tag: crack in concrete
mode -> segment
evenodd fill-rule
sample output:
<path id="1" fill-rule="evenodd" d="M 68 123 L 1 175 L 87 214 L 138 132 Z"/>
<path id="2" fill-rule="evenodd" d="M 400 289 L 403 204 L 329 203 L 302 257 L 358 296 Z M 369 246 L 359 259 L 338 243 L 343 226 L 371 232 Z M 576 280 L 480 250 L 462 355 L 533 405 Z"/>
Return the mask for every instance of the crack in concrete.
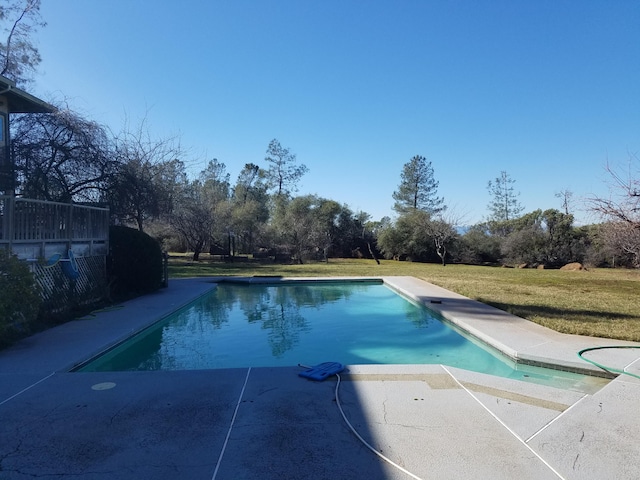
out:
<path id="1" fill-rule="evenodd" d="M 385 398 L 382 404 L 383 410 L 383 419 L 385 424 L 388 424 L 387 417 L 387 405 L 388 398 Z"/>
<path id="2" fill-rule="evenodd" d="M 576 470 L 576 466 L 578 459 L 580 455 L 579 452 L 576 456 L 576 457 L 573 463 L 572 469 L 575 470 Z"/>

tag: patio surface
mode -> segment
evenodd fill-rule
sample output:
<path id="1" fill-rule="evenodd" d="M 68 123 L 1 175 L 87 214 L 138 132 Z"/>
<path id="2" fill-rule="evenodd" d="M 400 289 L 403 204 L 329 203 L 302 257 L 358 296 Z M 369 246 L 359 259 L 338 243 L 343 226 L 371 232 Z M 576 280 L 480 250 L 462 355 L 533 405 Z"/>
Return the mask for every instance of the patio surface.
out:
<path id="1" fill-rule="evenodd" d="M 158 372 L 69 373 L 71 368 L 212 289 L 215 279 L 172 280 L 168 289 L 125 303 L 124 308 L 101 312 L 92 318 L 74 321 L 37 334 L 0 353 L 0 480 L 81 478 L 86 479 L 399 479 L 635 479 L 640 478 L 640 380 L 624 374 L 609 383 L 594 377 L 588 392 L 559 389 L 437 365 L 353 365 L 340 377 L 339 400 L 346 417 L 362 438 L 403 470 L 374 455 L 345 424 L 335 399 L 336 377 L 318 383 L 299 378 L 297 367 Z M 411 277 L 384 277 L 386 284 L 437 311 L 454 323 L 514 358 L 577 370 L 599 370 L 578 358 L 576 352 L 583 348 L 606 345 L 639 345 L 625 342 L 560 334 Z M 589 357 L 603 364 L 640 375 L 640 349 L 590 351 Z"/>

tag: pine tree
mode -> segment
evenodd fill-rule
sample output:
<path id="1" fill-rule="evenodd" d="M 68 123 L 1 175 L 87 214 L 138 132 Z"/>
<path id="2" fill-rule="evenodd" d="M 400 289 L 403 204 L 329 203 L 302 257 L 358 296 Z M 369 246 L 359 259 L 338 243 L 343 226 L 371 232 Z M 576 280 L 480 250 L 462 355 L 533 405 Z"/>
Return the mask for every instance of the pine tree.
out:
<path id="1" fill-rule="evenodd" d="M 417 210 L 422 210 L 432 215 L 436 215 L 442 212 L 446 209 L 443 198 L 437 196 L 437 189 L 439 184 L 434 177 L 434 171 L 431 161 L 427 162 L 426 158 L 416 154 L 409 162 L 404 165 L 398 190 L 393 193 L 393 198 L 395 202 L 393 209 L 400 214 L 407 213 Z"/>
<path id="2" fill-rule="evenodd" d="M 266 172 L 269 187 L 274 190 L 276 196 L 287 195 L 297 190 L 297 184 L 303 175 L 308 172 L 308 167 L 303 164 L 297 164 L 296 155 L 290 152 L 288 148 L 284 148 L 277 139 L 273 139 L 270 143 L 267 150 L 267 156 L 265 159 L 269 166 Z"/>
<path id="3" fill-rule="evenodd" d="M 519 192 L 516 192 L 513 186 L 515 182 L 506 171 L 501 171 L 500 176 L 493 181 L 489 181 L 487 187 L 492 197 L 492 199 L 488 206 L 491 213 L 489 220 L 495 222 L 505 222 L 517 218 L 524 208 L 518 200 Z"/>

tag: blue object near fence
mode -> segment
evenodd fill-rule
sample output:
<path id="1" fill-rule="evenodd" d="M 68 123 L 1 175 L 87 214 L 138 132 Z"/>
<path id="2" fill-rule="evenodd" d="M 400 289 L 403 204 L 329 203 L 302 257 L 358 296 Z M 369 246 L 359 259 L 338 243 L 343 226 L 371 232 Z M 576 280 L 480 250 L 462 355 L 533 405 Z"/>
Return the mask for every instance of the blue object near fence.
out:
<path id="1" fill-rule="evenodd" d="M 56 253 L 49 258 L 45 267 L 49 268 L 54 266 L 61 260 L 61 256 L 63 256 L 59 253 Z"/>
<path id="2" fill-rule="evenodd" d="M 63 272 L 69 279 L 74 280 L 78 278 L 80 273 L 78 267 L 77 262 L 73 253 L 72 250 L 68 250 L 68 259 L 61 259 L 61 267 Z"/>

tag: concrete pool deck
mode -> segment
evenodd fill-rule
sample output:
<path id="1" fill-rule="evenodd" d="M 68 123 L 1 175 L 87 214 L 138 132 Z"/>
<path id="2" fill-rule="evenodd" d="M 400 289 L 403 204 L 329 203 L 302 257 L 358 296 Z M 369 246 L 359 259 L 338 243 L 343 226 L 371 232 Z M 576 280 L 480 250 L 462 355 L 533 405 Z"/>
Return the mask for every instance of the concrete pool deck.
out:
<path id="1" fill-rule="evenodd" d="M 168 289 L 124 303 L 123 308 L 106 311 L 44 331 L 0 352 L 0 480 L 80 478 L 87 479 L 406 479 L 410 478 L 503 479 L 640 479 L 640 415 L 640 380 L 624 374 L 591 393 L 553 388 L 437 365 L 350 365 L 339 386 L 339 400 L 347 418 L 365 441 L 406 471 L 390 465 L 365 447 L 344 422 L 335 399 L 336 378 L 317 383 L 297 377 L 298 367 L 159 372 L 69 373 L 71 368 L 212 289 L 215 279 L 172 280 Z M 516 359 L 574 369 L 598 369 L 576 357 L 577 350 L 594 346 L 639 344 L 560 334 L 411 277 L 386 277 L 387 285 L 441 313 L 444 317 Z M 640 349 L 590 351 L 589 359 L 640 375 Z"/>

